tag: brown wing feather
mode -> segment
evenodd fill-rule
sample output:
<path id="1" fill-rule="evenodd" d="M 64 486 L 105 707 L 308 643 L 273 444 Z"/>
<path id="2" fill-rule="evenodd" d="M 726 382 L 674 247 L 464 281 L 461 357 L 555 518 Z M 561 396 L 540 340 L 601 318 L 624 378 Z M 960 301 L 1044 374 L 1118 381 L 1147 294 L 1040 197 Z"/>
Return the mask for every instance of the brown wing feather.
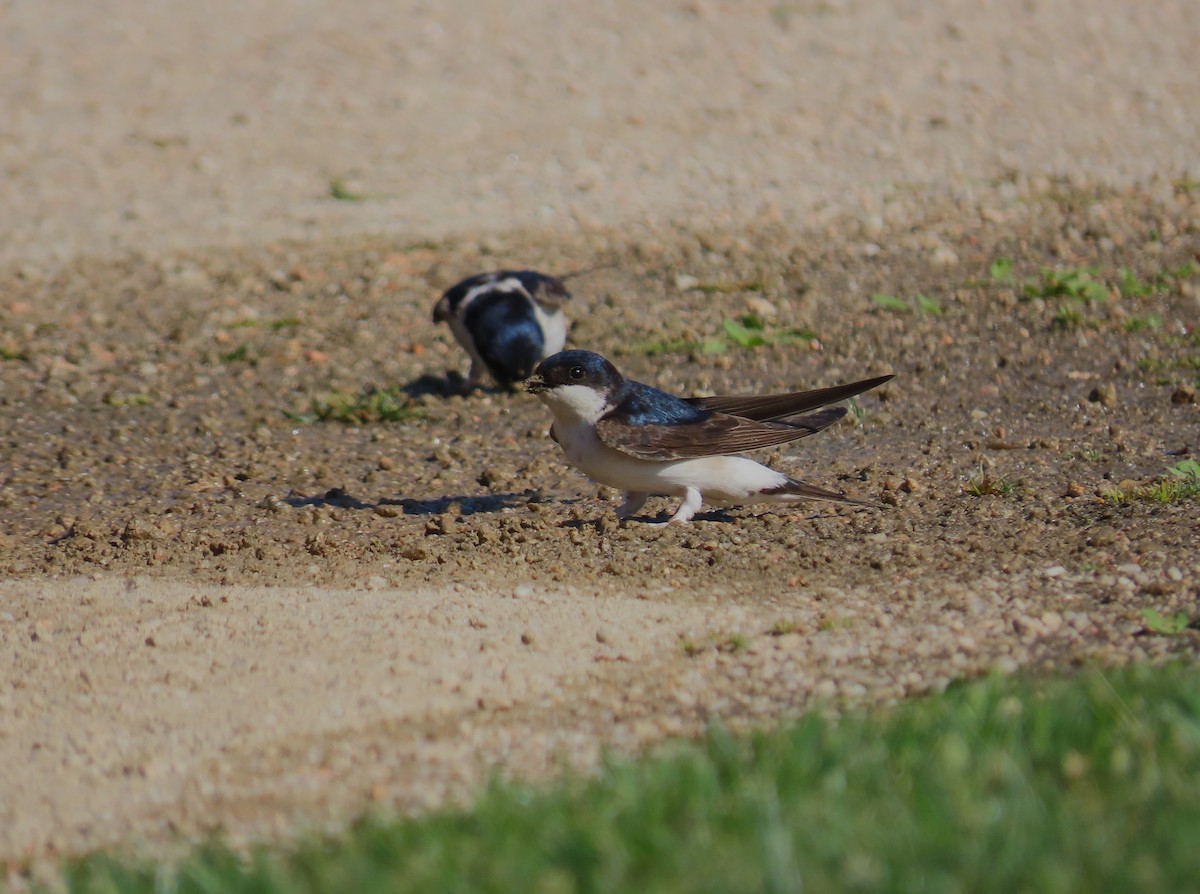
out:
<path id="1" fill-rule="evenodd" d="M 794 441 L 823 430 L 845 414 L 844 408 L 835 408 L 785 423 L 777 422 L 759 422 L 718 412 L 699 422 L 675 425 L 648 425 L 632 427 L 602 418 L 596 425 L 597 434 L 606 445 L 636 458 L 663 461 L 733 454 Z"/>
<path id="2" fill-rule="evenodd" d="M 852 383 L 820 389 L 771 395 L 721 396 L 686 398 L 687 402 L 704 409 L 758 421 L 778 420 L 849 398 L 878 386 L 892 379 L 894 375 L 886 375 Z"/>

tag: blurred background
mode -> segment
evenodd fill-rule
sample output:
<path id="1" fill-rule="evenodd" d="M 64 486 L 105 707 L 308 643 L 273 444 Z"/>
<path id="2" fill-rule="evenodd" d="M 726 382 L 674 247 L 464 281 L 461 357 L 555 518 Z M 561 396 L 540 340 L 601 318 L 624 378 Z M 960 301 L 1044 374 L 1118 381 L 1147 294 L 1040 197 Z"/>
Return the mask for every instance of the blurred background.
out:
<path id="1" fill-rule="evenodd" d="M 6 1 L 0 11 L 0 262 L 373 233 L 416 239 L 521 228 L 724 223 L 774 218 L 805 225 L 845 214 L 901 221 L 930 194 L 1020 191 L 1025 179 L 1053 176 L 1113 184 L 1196 177 L 1200 132 L 1200 12 L 1194 2 L 982 0 L 804 0 L 777 2 L 694 0 L 510 2 L 320 2 L 115 0 L 106 3 Z"/>

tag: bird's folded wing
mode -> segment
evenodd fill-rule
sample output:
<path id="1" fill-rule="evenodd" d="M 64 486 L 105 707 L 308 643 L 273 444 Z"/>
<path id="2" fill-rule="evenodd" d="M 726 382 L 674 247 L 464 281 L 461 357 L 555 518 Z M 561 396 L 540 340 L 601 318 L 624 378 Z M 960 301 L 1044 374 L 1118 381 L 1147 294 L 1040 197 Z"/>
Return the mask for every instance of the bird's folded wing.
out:
<path id="1" fill-rule="evenodd" d="M 834 408 L 786 422 L 763 422 L 717 413 L 699 421 L 670 425 L 649 424 L 632 426 L 613 418 L 602 418 L 596 425 L 597 436 L 608 446 L 636 458 L 658 461 L 666 461 L 732 454 L 794 441 L 823 430 L 845 414 L 844 408 Z"/>
<path id="2" fill-rule="evenodd" d="M 779 420 L 849 398 L 878 386 L 892 379 L 894 375 L 885 375 L 852 383 L 820 389 L 771 395 L 721 396 L 686 398 L 687 402 L 704 409 L 758 421 Z"/>

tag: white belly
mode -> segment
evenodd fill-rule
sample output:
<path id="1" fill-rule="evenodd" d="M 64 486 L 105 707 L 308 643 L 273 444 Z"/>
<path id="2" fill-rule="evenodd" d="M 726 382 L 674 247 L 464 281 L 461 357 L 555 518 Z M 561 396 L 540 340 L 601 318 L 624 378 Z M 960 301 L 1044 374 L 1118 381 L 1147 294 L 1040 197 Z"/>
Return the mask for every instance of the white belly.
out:
<path id="1" fill-rule="evenodd" d="M 542 329 L 544 337 L 544 345 L 541 359 L 544 359 L 562 350 L 565 344 L 567 329 L 567 320 L 561 309 L 548 312 L 542 309 L 535 301 L 532 304 L 535 317 Z"/>
<path id="2" fill-rule="evenodd" d="M 661 462 L 637 459 L 607 446 L 600 441 L 590 425 L 567 426 L 556 424 L 555 434 L 568 462 L 597 482 L 626 491 L 669 496 L 683 496 L 689 487 L 699 490 L 706 501 L 714 503 L 745 503 L 760 499 L 762 491 L 782 486 L 787 480 L 786 476 L 745 457 L 735 456 L 719 456 Z"/>

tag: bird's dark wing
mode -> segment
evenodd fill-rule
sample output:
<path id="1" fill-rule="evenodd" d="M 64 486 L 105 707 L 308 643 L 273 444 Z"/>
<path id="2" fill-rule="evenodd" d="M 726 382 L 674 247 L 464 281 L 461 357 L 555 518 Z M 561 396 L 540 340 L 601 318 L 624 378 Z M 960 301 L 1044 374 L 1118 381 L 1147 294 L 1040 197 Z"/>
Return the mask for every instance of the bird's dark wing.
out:
<path id="1" fill-rule="evenodd" d="M 854 396 L 878 386 L 892 379 L 894 375 L 885 375 L 879 377 L 827 388 L 773 395 L 719 396 L 686 398 L 687 402 L 699 408 L 757 421 L 767 421 L 780 420 Z"/>
<path id="2" fill-rule="evenodd" d="M 613 412 L 597 421 L 596 432 L 603 443 L 628 455 L 645 460 L 664 461 L 733 454 L 794 441 L 808 436 L 824 429 L 845 415 L 845 408 L 833 408 L 785 422 L 762 422 L 721 413 L 710 413 L 694 421 L 671 424 L 631 424 L 628 418 Z"/>

